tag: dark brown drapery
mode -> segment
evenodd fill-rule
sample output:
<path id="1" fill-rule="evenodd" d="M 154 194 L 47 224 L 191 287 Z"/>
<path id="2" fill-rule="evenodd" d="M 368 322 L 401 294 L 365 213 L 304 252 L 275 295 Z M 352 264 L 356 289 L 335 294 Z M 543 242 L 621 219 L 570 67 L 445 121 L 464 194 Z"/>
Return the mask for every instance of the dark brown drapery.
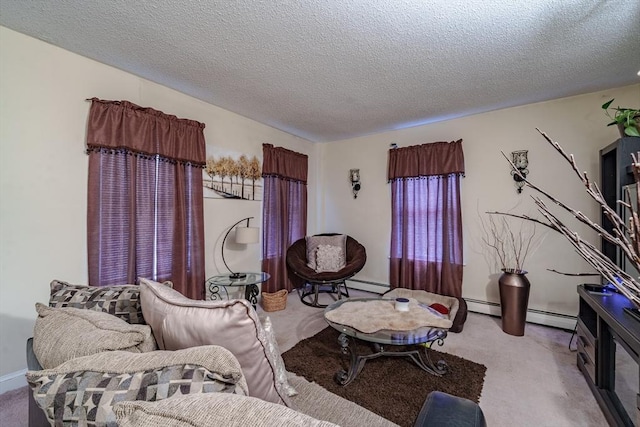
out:
<path id="1" fill-rule="evenodd" d="M 424 176 L 430 176 L 454 174 L 464 174 L 464 159 L 462 145 L 462 139 L 454 142 L 437 142 L 394 149 L 389 150 L 388 181 L 400 178 L 412 178 Z"/>
<path id="2" fill-rule="evenodd" d="M 288 278 L 286 262 L 286 252 L 291 244 L 306 235 L 307 211 L 307 189 L 308 157 L 303 154 L 269 144 L 263 144 L 263 177 L 264 181 L 263 222 L 263 249 L 262 270 L 270 274 L 272 278 L 263 285 L 263 291 L 272 292 L 282 289 L 292 290 L 294 286 Z"/>
<path id="3" fill-rule="evenodd" d="M 304 184 L 307 184 L 308 168 L 308 156 L 297 152 L 280 147 L 275 147 L 270 144 L 263 144 L 263 168 L 262 172 L 263 176 L 275 176 L 287 180 L 298 181 Z"/>
<path id="4" fill-rule="evenodd" d="M 144 108 L 127 101 L 107 101 L 93 98 L 88 120 L 87 139 L 87 152 L 89 157 L 88 210 L 88 255 L 90 283 L 97 286 L 137 282 L 140 276 L 160 281 L 172 280 L 176 290 L 191 298 L 204 298 L 204 230 L 202 188 L 202 167 L 205 163 L 204 124 L 166 114 L 151 108 Z"/>
<path id="5" fill-rule="evenodd" d="M 88 123 L 87 146 L 90 151 L 97 148 L 120 149 L 135 153 L 146 154 L 153 156 L 158 155 L 167 160 L 186 162 L 196 166 L 204 167 L 206 161 L 205 144 L 203 130 L 205 125 L 196 121 L 178 118 L 173 115 L 168 115 L 152 108 L 144 108 L 127 101 L 107 101 L 93 98 Z"/>
<path id="6" fill-rule="evenodd" d="M 462 274 L 463 270 L 462 247 L 462 225 L 460 201 L 460 180 L 464 170 L 462 139 L 451 143 L 440 142 L 390 150 L 388 176 L 392 186 L 392 222 L 390 272 L 390 288 L 400 287 L 425 290 L 429 292 L 458 297 L 462 296 Z"/>

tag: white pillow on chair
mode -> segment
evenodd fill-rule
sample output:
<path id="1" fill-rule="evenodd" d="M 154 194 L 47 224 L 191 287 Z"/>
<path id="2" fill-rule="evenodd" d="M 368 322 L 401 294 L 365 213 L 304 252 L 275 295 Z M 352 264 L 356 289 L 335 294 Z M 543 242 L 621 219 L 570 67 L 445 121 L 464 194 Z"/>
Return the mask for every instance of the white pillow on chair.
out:
<path id="1" fill-rule="evenodd" d="M 316 261 L 317 263 L 317 250 L 320 245 L 329 245 L 338 247 L 342 249 L 342 260 L 346 265 L 346 242 L 347 236 L 343 233 L 338 235 L 326 236 L 308 236 L 305 238 L 306 244 L 307 266 L 314 270 L 317 268 Z"/>
<path id="2" fill-rule="evenodd" d="M 315 272 L 336 272 L 345 267 L 345 258 L 343 249 L 339 246 L 325 245 L 319 245 L 316 251 L 316 265 Z"/>

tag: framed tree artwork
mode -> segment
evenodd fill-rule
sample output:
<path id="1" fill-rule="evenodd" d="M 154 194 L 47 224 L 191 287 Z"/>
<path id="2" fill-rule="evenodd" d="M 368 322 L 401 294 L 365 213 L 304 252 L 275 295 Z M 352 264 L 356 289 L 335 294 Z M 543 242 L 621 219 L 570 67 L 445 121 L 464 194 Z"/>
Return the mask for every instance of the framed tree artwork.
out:
<path id="1" fill-rule="evenodd" d="M 261 162 L 256 155 L 250 156 L 234 152 L 220 150 L 207 144 L 207 156 L 206 165 L 203 171 L 203 197 L 208 198 L 214 198 L 258 201 L 262 199 L 262 169 Z"/>

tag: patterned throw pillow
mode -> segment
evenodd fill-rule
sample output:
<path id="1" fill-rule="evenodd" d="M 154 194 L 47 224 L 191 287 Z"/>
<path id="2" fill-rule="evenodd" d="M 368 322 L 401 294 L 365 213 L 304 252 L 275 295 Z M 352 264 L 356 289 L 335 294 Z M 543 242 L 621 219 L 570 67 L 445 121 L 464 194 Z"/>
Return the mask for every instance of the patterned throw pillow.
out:
<path id="1" fill-rule="evenodd" d="M 204 346 L 199 348 L 172 352 L 161 351 L 136 355 L 118 351 L 74 359 L 54 369 L 27 372 L 27 380 L 32 390 L 36 402 L 44 411 L 51 425 L 118 426 L 112 406 L 118 402 L 137 400 L 158 401 L 175 395 L 209 393 L 232 393 L 246 396 L 248 392 L 239 364 L 226 349 L 216 346 Z"/>
<path id="2" fill-rule="evenodd" d="M 341 247 L 328 245 L 319 245 L 316 252 L 316 265 L 315 272 L 336 272 L 342 269 L 345 265 L 345 259 L 343 251 Z"/>
<path id="3" fill-rule="evenodd" d="M 131 324 L 145 324 L 140 304 L 140 291 L 139 286 L 131 284 L 99 287 L 82 285 L 75 285 L 54 279 L 50 285 L 50 295 L 49 306 L 57 308 L 68 307 L 88 309 L 105 312 L 121 318 Z M 172 288 L 173 284 L 168 281 L 162 284 Z"/>
<path id="4" fill-rule="evenodd" d="M 342 248 L 343 254 L 343 262 L 346 262 L 346 242 L 347 236 L 343 234 L 327 236 L 307 236 L 306 238 L 307 266 L 316 271 L 317 250 L 318 246 L 325 245 L 336 246 Z"/>

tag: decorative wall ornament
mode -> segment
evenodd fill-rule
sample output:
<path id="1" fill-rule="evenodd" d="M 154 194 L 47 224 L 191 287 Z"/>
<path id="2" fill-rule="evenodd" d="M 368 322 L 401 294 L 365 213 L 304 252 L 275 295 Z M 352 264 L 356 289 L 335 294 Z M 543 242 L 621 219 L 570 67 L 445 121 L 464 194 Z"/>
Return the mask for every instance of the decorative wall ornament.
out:
<path id="1" fill-rule="evenodd" d="M 525 183 L 526 178 L 529 172 L 527 168 L 528 166 L 528 150 L 521 150 L 512 152 L 512 162 L 517 170 L 511 170 L 511 174 L 516 184 L 518 194 L 520 194 Z"/>
<path id="2" fill-rule="evenodd" d="M 357 198 L 357 194 L 360 190 L 361 188 L 360 177 L 359 169 L 350 169 L 349 175 L 354 199 Z"/>
<path id="3" fill-rule="evenodd" d="M 259 201 L 262 197 L 262 163 L 255 155 L 251 157 L 239 153 L 219 150 L 207 144 L 207 155 L 206 164 L 203 170 L 203 189 L 205 198 L 218 198 L 242 200 L 252 200 Z"/>

